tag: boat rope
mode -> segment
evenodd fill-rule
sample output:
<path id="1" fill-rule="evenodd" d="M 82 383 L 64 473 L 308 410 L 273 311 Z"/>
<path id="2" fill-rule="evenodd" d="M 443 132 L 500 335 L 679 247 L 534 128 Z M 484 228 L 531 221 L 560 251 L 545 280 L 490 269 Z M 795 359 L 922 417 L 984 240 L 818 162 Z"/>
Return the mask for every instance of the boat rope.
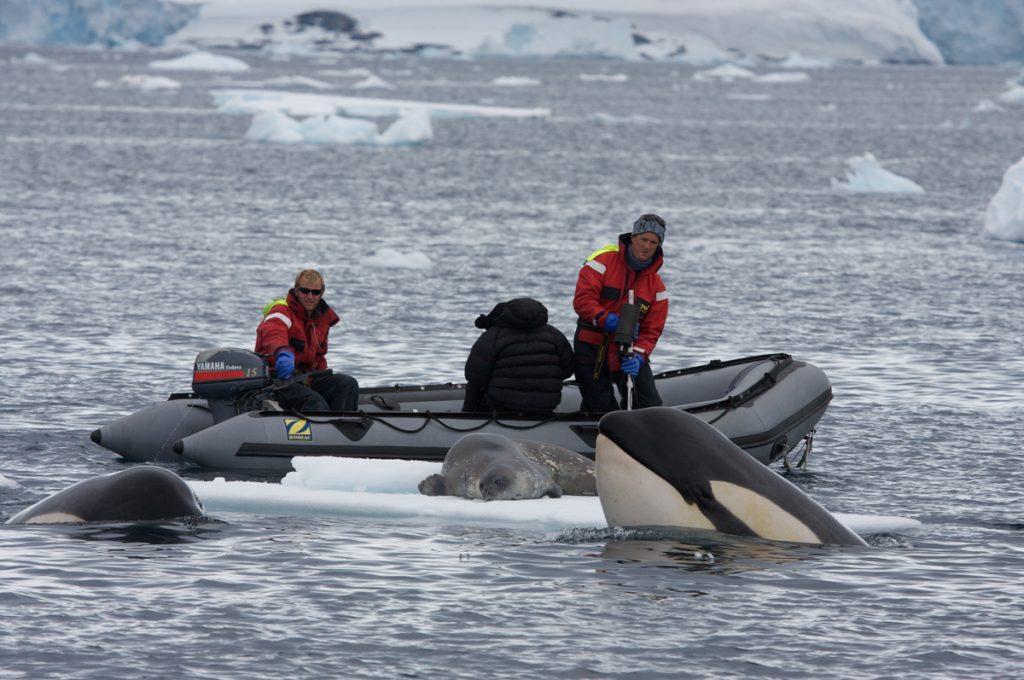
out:
<path id="1" fill-rule="evenodd" d="M 423 422 L 419 427 L 411 429 L 402 428 L 389 421 L 387 416 L 382 417 L 360 410 L 357 418 L 366 421 L 378 422 L 393 430 L 407 434 L 415 434 L 421 432 L 432 421 L 453 432 L 466 433 L 478 431 L 493 423 L 501 427 L 520 431 L 534 429 L 555 420 L 555 416 L 541 417 L 538 421 L 523 425 L 517 425 L 499 420 L 497 413 L 493 412 L 485 417 L 482 413 L 481 418 L 486 418 L 482 423 L 464 428 L 456 427 L 442 420 L 440 416 L 429 411 L 422 412 Z M 282 412 L 302 418 L 316 424 L 334 424 L 340 422 L 350 422 L 343 419 L 331 418 L 317 419 L 299 411 L 290 410 Z"/>
<path id="2" fill-rule="evenodd" d="M 800 469 L 806 471 L 808 457 L 813 447 L 813 440 L 816 429 L 811 429 L 803 438 L 804 444 L 800 454 L 800 459 L 794 466 Z M 792 471 L 794 467 L 790 464 L 788 451 L 783 457 L 783 466 L 786 471 Z"/>

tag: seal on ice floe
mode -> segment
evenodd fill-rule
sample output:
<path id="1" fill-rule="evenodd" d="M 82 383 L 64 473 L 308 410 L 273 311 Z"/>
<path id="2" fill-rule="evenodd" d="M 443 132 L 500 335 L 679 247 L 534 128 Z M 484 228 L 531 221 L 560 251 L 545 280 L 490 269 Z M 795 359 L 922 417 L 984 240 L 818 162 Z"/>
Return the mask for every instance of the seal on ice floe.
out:
<path id="1" fill-rule="evenodd" d="M 418 488 L 424 495 L 451 495 L 484 500 L 513 500 L 537 498 L 545 496 L 560 497 L 563 492 L 546 467 L 532 460 L 519 445 L 503 436 L 494 434 L 473 433 L 462 437 L 450 448 L 445 457 L 441 473 L 432 475 L 420 482 Z"/>

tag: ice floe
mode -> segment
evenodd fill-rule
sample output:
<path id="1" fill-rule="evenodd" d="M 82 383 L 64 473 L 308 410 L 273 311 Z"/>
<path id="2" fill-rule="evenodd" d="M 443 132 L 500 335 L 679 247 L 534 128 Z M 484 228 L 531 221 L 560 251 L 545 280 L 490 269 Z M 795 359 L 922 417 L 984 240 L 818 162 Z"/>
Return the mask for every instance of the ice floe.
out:
<path id="1" fill-rule="evenodd" d="M 764 84 L 783 84 L 802 83 L 810 80 L 810 75 L 804 72 L 797 71 L 793 72 L 780 72 L 770 73 L 754 76 L 752 79 L 753 82 Z"/>
<path id="2" fill-rule="evenodd" d="M 364 259 L 364 263 L 371 267 L 380 268 L 411 269 L 424 270 L 432 268 L 432 262 L 424 253 L 417 251 L 404 252 L 388 248 L 383 248 L 376 251 Z"/>
<path id="3" fill-rule="evenodd" d="M 883 193 L 906 194 L 922 194 L 926 191 L 913 181 L 884 169 L 874 156 L 869 152 L 862 156 L 849 158 L 846 162 L 849 168 L 846 172 L 846 183 L 833 178 L 831 184 L 834 190 L 852 193 Z"/>
<path id="4" fill-rule="evenodd" d="M 350 86 L 353 89 L 363 90 L 366 89 L 395 89 L 395 86 L 376 75 L 371 73 L 364 79 L 355 83 Z"/>
<path id="5" fill-rule="evenodd" d="M 120 78 L 117 82 L 122 86 L 149 92 L 158 91 L 177 90 L 181 88 L 181 83 L 173 79 L 161 76 L 138 75 L 134 74 L 126 74 Z"/>
<path id="6" fill-rule="evenodd" d="M 218 111 L 222 113 L 239 114 L 254 114 L 266 111 L 280 111 L 293 116 L 303 116 L 342 113 L 352 116 L 380 117 L 401 116 L 413 111 L 423 110 L 435 118 L 490 117 L 532 118 L 546 118 L 550 116 L 550 108 L 523 108 L 441 103 L 409 100 L 341 96 L 309 93 L 299 93 L 271 90 L 215 89 L 210 91 Z"/>
<path id="7" fill-rule="evenodd" d="M 19 483 L 7 477 L 0 473 L 0 489 L 15 489 L 20 487 Z"/>
<path id="8" fill-rule="evenodd" d="M 394 121 L 383 133 L 379 133 L 375 122 L 361 119 L 340 117 L 332 114 L 311 116 L 299 121 L 279 111 L 267 111 L 256 114 L 244 138 L 251 141 L 291 144 L 354 144 L 384 146 L 398 146 L 419 144 L 433 138 L 429 115 L 422 111 L 412 111 Z"/>
<path id="9" fill-rule="evenodd" d="M 984 226 L 985 233 L 994 238 L 1011 241 L 1024 242 L 1024 160 L 1023 158 L 1006 171 L 999 189 L 990 202 L 986 211 Z"/>
<path id="10" fill-rule="evenodd" d="M 577 76 L 581 81 L 588 82 L 613 82 L 618 83 L 627 82 L 629 79 L 628 75 L 623 73 L 609 74 L 592 74 L 582 73 Z"/>
<path id="11" fill-rule="evenodd" d="M 548 498 L 510 501 L 485 501 L 443 496 L 422 496 L 417 489 L 419 481 L 439 470 L 442 464 L 421 461 L 296 457 L 291 461 L 295 471 L 287 474 L 280 484 L 236 481 L 188 481 L 210 515 L 231 512 L 263 515 L 368 517 L 406 521 L 453 522 L 527 528 L 607 527 L 599 498 L 592 496 L 563 496 L 557 499 Z M 920 522 L 906 517 L 833 513 L 836 519 L 860 535 L 884 533 L 912 533 L 920 528 Z"/>
<path id="12" fill-rule="evenodd" d="M 1011 85 L 1009 89 L 999 95 L 998 99 L 1005 103 L 1015 105 L 1024 105 L 1024 86 L 1018 85 Z"/>
<path id="13" fill-rule="evenodd" d="M 247 72 L 250 68 L 246 62 L 236 58 L 218 55 L 207 52 L 194 52 L 177 58 L 166 60 L 157 60 L 149 63 L 150 68 L 161 70 L 171 70 L 217 72 Z"/>
<path id="14" fill-rule="evenodd" d="M 502 76 L 494 78 L 491 82 L 492 85 L 504 87 L 521 87 L 536 86 L 541 84 L 541 81 L 530 77 L 510 76 Z"/>
<path id="15" fill-rule="evenodd" d="M 590 120 L 603 124 L 609 125 L 630 124 L 656 124 L 661 122 L 656 118 L 642 114 L 633 114 L 626 116 L 619 116 L 604 112 L 595 112 L 589 116 Z"/>
<path id="16" fill-rule="evenodd" d="M 255 81 L 258 87 L 304 87 L 319 90 L 333 89 L 337 86 L 327 82 L 299 75 L 273 77 L 260 81 Z"/>
<path id="17" fill-rule="evenodd" d="M 751 79 L 755 78 L 755 73 L 745 68 L 732 64 L 723 64 L 711 69 L 699 71 L 693 74 L 693 79 L 702 82 L 712 82 L 716 81 L 725 82 L 732 82 L 736 80 Z"/>
<path id="18" fill-rule="evenodd" d="M 1004 111 L 1003 107 L 1002 107 L 990 100 L 986 99 L 980 101 L 973 109 L 974 112 L 983 113 Z"/>

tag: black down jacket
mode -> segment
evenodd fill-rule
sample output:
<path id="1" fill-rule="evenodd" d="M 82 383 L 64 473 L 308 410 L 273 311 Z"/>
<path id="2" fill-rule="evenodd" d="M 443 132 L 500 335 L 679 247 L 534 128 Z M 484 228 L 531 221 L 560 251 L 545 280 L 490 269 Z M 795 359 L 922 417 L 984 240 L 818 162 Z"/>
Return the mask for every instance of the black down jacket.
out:
<path id="1" fill-rule="evenodd" d="M 476 319 L 475 325 L 486 330 L 474 344 L 465 367 L 467 385 L 463 411 L 543 413 L 552 413 L 560 402 L 563 381 L 573 373 L 573 354 L 571 346 L 562 332 L 547 323 L 548 313 L 543 304 L 531 298 L 518 298 L 496 305 L 491 312 Z"/>

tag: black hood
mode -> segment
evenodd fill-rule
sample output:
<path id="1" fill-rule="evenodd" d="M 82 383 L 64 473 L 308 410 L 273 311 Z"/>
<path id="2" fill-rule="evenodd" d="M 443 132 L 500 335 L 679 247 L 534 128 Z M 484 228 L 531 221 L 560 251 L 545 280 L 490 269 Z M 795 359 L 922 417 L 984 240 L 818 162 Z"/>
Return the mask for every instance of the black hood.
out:
<path id="1" fill-rule="evenodd" d="M 517 298 L 496 305 L 489 314 L 478 316 L 475 322 L 476 327 L 486 329 L 493 326 L 517 329 L 529 329 L 544 326 L 548 320 L 548 312 L 543 304 L 533 298 Z"/>

